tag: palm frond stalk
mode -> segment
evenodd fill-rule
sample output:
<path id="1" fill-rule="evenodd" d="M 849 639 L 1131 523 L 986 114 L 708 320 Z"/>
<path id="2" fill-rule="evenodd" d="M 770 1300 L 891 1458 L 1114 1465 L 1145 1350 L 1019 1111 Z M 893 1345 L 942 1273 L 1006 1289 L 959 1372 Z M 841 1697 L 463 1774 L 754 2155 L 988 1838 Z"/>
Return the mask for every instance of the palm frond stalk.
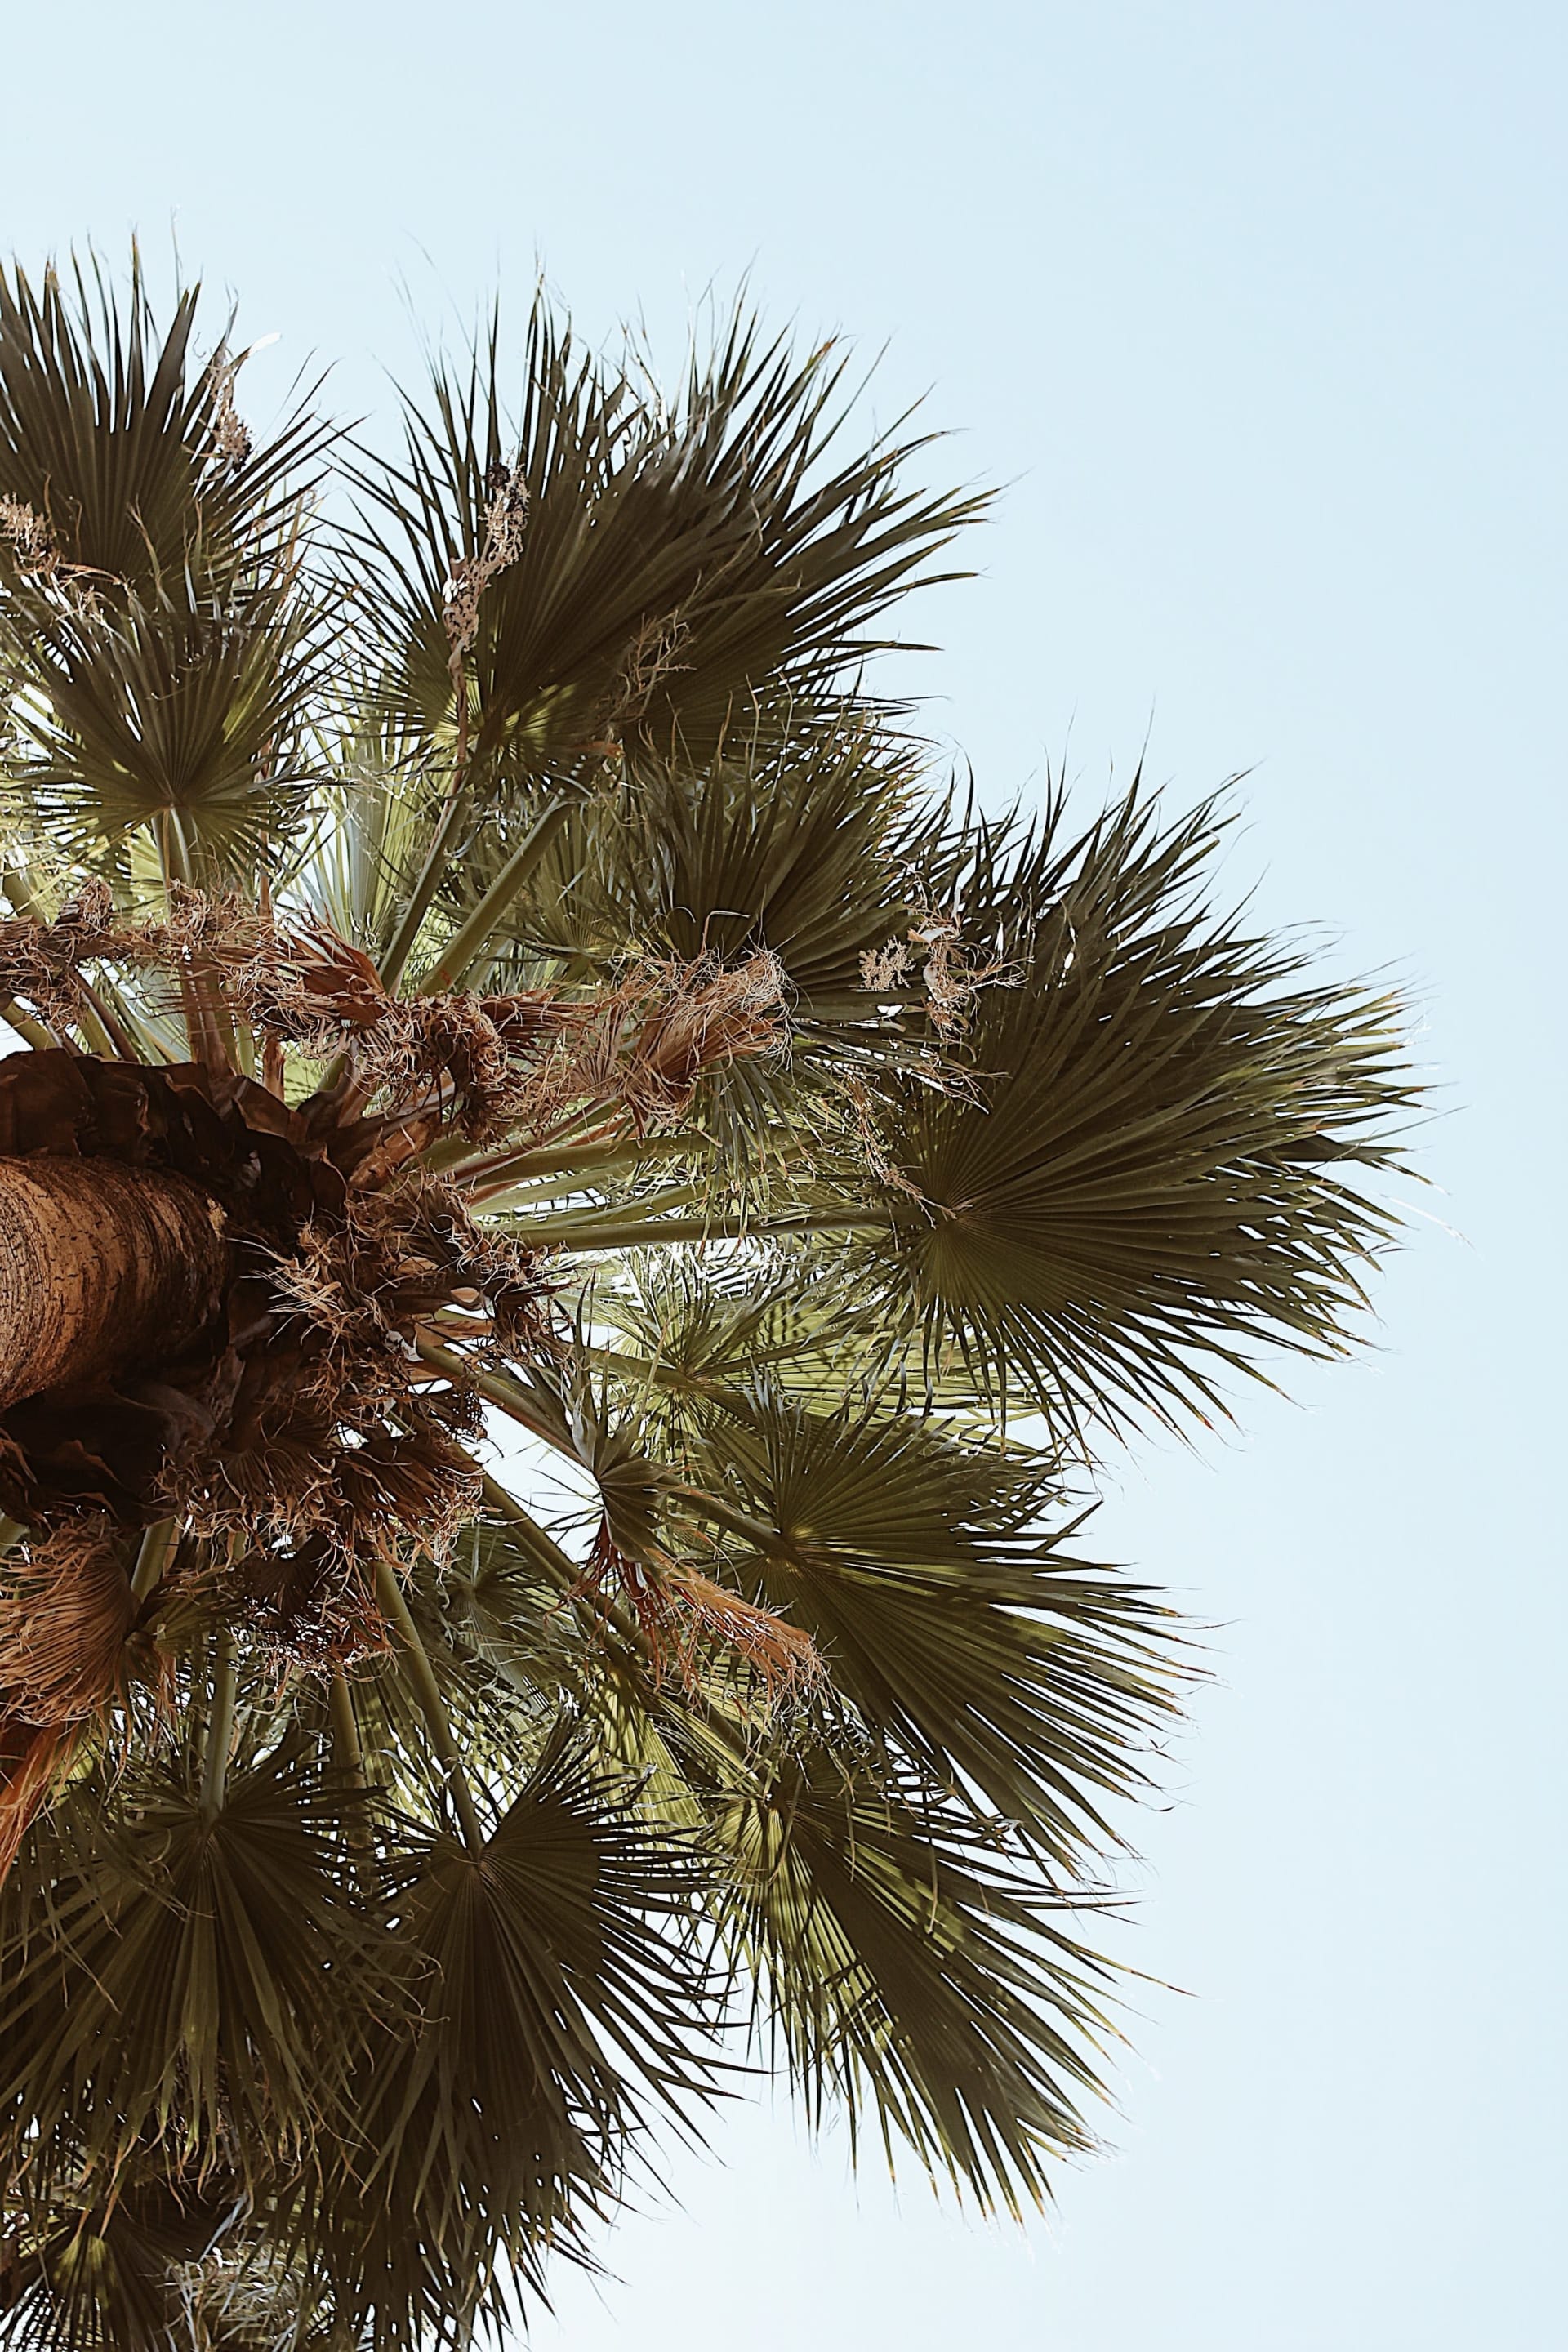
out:
<path id="1" fill-rule="evenodd" d="M 228 348 L 197 359 L 195 292 L 158 328 L 143 284 L 0 276 L 0 650 L 5 835 L 0 1004 L 17 1047 L 0 1062 L 0 2101 L 5 2190 L 0 2341 L 26 2347 L 369 2348 L 462 2344 L 591 2245 L 648 2129 L 698 2120 L 731 2066 L 737 2020 L 823 2111 L 1012 2210 L 1048 2194 L 1053 2159 L 1086 2146 L 1118 1974 L 1097 1927 L 1127 1820 L 1189 1662 L 1159 1595 L 1078 1550 L 1097 1450 L 1143 1419 L 1211 1415 L 1266 1352 L 1342 1349 L 1394 1220 L 1380 1191 L 1411 1096 L 1394 1003 L 1321 978 L 1210 904 L 1219 808 L 1168 818 L 1140 785 L 1076 831 L 1058 791 L 1032 821 L 989 819 L 956 798 L 869 662 L 982 499 L 920 491 L 921 438 L 847 444 L 844 367 L 734 327 L 668 399 L 536 311 L 512 382 L 500 330 L 409 404 L 399 457 L 344 446 L 303 412 L 265 441 L 241 423 Z"/>

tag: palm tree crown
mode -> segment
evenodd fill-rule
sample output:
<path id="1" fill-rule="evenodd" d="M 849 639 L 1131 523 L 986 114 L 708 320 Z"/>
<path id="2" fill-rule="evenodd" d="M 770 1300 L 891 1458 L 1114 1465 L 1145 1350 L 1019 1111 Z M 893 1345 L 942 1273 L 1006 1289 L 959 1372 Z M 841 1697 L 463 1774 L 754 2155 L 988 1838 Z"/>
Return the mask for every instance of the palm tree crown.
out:
<path id="1" fill-rule="evenodd" d="M 805 2097 L 1006 2208 L 1041 2197 L 1055 2157 L 1084 2147 L 1115 1976 L 1094 1935 L 1121 1801 L 1139 1790 L 1186 1666 L 1158 1596 L 1079 1551 L 1085 1480 L 1108 1434 L 1212 1412 L 1262 1349 L 1337 1350 L 1392 1218 L 1373 1190 L 1411 1095 L 1389 1000 L 1330 984 L 1210 904 L 1219 809 L 1171 817 L 1139 786 L 1077 829 L 1055 789 L 1036 816 L 990 817 L 954 792 L 870 662 L 983 501 L 910 487 L 917 437 L 847 443 L 845 365 L 733 326 L 672 394 L 583 352 L 540 306 L 515 368 L 496 331 L 407 403 L 394 457 L 336 438 L 304 408 L 260 441 L 236 404 L 241 353 L 198 355 L 194 291 L 160 328 L 139 274 L 124 297 L 94 271 L 0 278 L 0 650 L 5 833 L 0 1007 L 18 1044 L 0 1070 L 0 2084 L 7 2179 L 0 2339 L 41 2347 L 403 2347 L 467 2340 L 611 2209 L 637 2137 L 725 2087 L 737 2018 Z"/>

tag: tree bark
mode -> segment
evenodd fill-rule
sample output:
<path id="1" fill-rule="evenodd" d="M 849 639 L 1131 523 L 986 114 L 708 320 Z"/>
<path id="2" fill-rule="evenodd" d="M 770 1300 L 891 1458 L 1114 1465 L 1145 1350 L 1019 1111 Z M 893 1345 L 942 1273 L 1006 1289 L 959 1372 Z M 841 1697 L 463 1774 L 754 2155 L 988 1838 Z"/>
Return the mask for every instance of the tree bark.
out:
<path id="1" fill-rule="evenodd" d="M 226 1269 L 222 1213 L 210 1199 L 179 1177 L 105 1159 L 41 1158 L 0 1160 L 0 1409 L 61 1384 L 108 1379 L 134 1364 L 152 1369 L 179 1353 L 216 1310 Z"/>

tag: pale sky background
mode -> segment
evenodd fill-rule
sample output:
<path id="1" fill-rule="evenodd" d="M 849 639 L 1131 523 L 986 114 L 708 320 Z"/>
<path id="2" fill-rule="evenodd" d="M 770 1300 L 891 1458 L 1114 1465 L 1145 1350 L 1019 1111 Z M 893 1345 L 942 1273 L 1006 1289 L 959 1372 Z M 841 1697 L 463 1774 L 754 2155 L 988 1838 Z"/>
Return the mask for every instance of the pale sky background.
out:
<path id="1" fill-rule="evenodd" d="M 283 336 L 246 381 L 253 410 L 316 352 L 346 412 L 386 404 L 376 362 L 409 364 L 414 325 L 456 335 L 498 279 L 520 329 L 537 258 L 594 337 L 639 310 L 672 359 L 701 290 L 750 279 L 769 317 L 888 347 L 874 401 L 883 415 L 925 391 L 957 475 L 1013 485 L 973 554 L 984 577 L 928 600 L 921 625 L 947 651 L 910 674 L 998 800 L 1066 754 L 1087 811 L 1151 734 L 1150 768 L 1183 797 L 1251 768 L 1232 872 L 1270 919 L 1326 925 L 1341 969 L 1394 968 L 1416 991 L 1446 1116 L 1423 1139 L 1422 1221 L 1378 1291 L 1377 1353 L 1245 1407 L 1245 1431 L 1196 1454 L 1149 1447 L 1108 1499 L 1098 1545 L 1173 1587 L 1217 1631 L 1163 1811 L 1142 1822 L 1143 1905 L 1125 1949 L 1176 1993 L 1147 1992 L 1104 2159 L 1063 2177 L 1056 2213 L 1026 2235 L 964 2221 L 805 2144 L 782 2108 L 725 2117 L 710 2161 L 671 2157 L 668 2210 L 623 2225 L 601 2287 L 566 2280 L 542 2352 L 1545 2352 L 1563 2344 L 1563 2166 L 1561 1480 L 1548 1473 L 1563 1405 L 1563 728 L 1566 14 L 1521 0 L 1183 0 L 1173 5 L 963 0 L 535 5 L 33 5 L 5 10 L 0 238 L 29 265 L 89 236 L 117 257 L 132 226 L 241 299 L 241 336 Z"/>

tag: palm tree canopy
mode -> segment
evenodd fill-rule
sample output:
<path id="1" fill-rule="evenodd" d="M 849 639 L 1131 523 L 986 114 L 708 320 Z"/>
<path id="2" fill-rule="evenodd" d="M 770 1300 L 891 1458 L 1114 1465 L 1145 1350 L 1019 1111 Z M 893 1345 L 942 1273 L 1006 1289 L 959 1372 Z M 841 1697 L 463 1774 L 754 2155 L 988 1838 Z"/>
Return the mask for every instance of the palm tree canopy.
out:
<path id="1" fill-rule="evenodd" d="M 1342 1349 L 1394 1219 L 1378 1185 L 1411 1099 L 1397 1009 L 1214 906 L 1220 804 L 1171 816 L 1140 783 L 1087 820 L 1052 786 L 1037 814 L 990 816 L 956 791 L 875 667 L 984 499 L 922 490 L 929 440 L 907 424 L 862 446 L 840 353 L 796 354 L 739 317 L 673 390 L 583 350 L 542 302 L 515 356 L 499 324 L 407 399 L 394 455 L 336 436 L 304 406 L 261 439 L 237 405 L 243 353 L 201 343 L 194 289 L 159 323 L 143 281 L 0 273 L 0 596 L 6 918 L 0 921 L 0 1308 L 15 1369 L 0 1413 L 0 2094 L 8 2183 L 0 2339 L 21 2347 L 405 2348 L 465 2340 L 588 2244 L 646 2131 L 694 2121 L 733 2076 L 737 2022 L 804 2096 L 991 2204 L 1038 2201 L 1058 2156 L 1086 2147 L 1117 1977 L 1095 1928 L 1125 1822 L 1190 1662 L 1159 1594 L 1082 1549 L 1096 1454 L 1142 1423 L 1211 1417 L 1270 1354 Z"/>

